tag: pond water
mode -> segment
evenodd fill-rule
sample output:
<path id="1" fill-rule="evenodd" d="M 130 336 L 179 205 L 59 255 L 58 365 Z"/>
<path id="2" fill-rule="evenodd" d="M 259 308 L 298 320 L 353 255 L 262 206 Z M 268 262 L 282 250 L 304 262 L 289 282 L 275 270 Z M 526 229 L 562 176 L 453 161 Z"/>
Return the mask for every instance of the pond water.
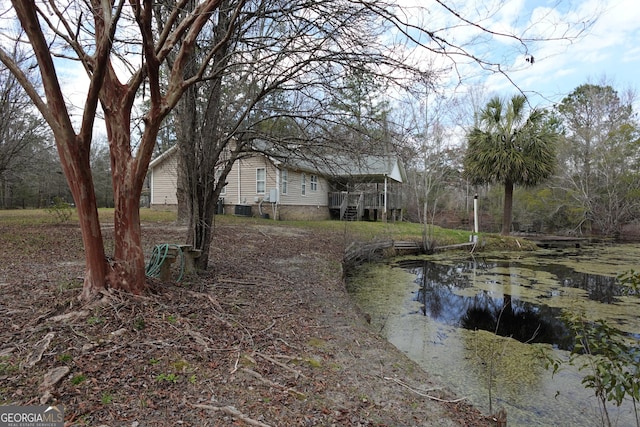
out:
<path id="1" fill-rule="evenodd" d="M 482 254 L 474 258 L 462 253 L 445 253 L 434 256 L 397 259 L 389 262 L 362 266 L 348 281 L 349 290 L 361 308 L 371 316 L 371 324 L 393 344 L 445 386 L 469 401 L 487 414 L 502 407 L 506 409 L 510 426 L 555 425 L 601 425 L 601 416 L 593 391 L 579 384 L 585 374 L 567 366 L 553 376 L 539 356 L 542 349 L 553 352 L 557 357 L 566 358 L 574 340 L 560 317 L 562 310 L 584 311 L 593 319 L 604 319 L 626 333 L 636 336 L 640 335 L 640 298 L 622 295 L 615 276 L 632 269 L 640 272 L 640 247 L 636 245 L 614 245 L 561 251 L 543 250 L 534 253 L 500 254 Z M 617 426 L 636 425 L 631 404 L 624 404 L 619 410 L 611 403 L 608 408 Z"/>

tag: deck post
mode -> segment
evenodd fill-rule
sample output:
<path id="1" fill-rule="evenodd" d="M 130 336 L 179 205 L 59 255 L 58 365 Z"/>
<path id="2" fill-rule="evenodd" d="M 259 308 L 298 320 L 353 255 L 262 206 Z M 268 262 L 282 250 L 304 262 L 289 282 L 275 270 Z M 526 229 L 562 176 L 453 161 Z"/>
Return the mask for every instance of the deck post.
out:
<path id="1" fill-rule="evenodd" d="M 387 220 L 387 212 L 388 204 L 387 206 L 388 201 L 387 199 L 388 195 L 387 192 L 387 176 L 385 173 L 384 178 L 384 198 L 383 215 L 382 219 L 386 224 Z"/>

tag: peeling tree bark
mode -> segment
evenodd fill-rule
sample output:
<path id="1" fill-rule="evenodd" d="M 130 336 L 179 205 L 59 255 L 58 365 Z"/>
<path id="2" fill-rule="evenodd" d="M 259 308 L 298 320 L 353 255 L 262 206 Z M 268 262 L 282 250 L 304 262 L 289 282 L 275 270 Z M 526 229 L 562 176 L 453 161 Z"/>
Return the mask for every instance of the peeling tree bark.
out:
<path id="1" fill-rule="evenodd" d="M 184 80 L 184 69 L 190 61 L 198 34 L 211 19 L 221 0 L 203 0 L 194 3 L 193 13 L 180 14 L 186 0 L 177 3 L 166 23 L 167 30 L 158 35 L 153 28 L 155 3 L 147 0 L 114 1 L 88 0 L 85 19 L 92 19 L 90 26 L 95 41 L 90 52 L 85 51 L 86 44 L 78 39 L 78 29 L 85 25 L 74 20 L 78 15 L 69 14 L 52 1 L 46 10 L 40 10 L 34 0 L 12 0 L 15 11 L 35 55 L 44 90 L 44 97 L 23 71 L 0 46 L 0 59 L 16 77 L 52 129 L 63 169 L 77 208 L 85 252 L 86 269 L 81 299 L 88 300 L 109 287 L 139 294 L 146 290 L 145 265 L 141 239 L 139 200 L 162 120 L 175 107 L 186 88 L 198 81 L 197 73 L 189 82 Z M 115 209 L 115 247 L 112 262 L 108 263 L 106 259 L 90 165 L 90 150 L 98 101 L 104 110 L 110 153 Z M 75 131 L 58 78 L 51 48 L 58 43 L 67 43 L 67 52 L 73 52 L 84 67 L 90 80 L 79 131 Z M 123 52 L 113 52 L 119 20 L 125 7 L 129 7 L 133 19 L 126 23 L 128 32 L 136 28 L 139 33 L 133 39 L 141 48 L 142 61 L 124 84 L 119 81 L 111 62 L 112 56 Z M 142 87 L 148 90 L 148 110 L 145 116 L 143 133 L 137 145 L 132 145 L 131 134 L 133 106 Z M 171 51 L 177 52 L 167 77 L 168 85 L 161 84 L 159 69 Z M 56 28 L 44 31 L 40 24 L 53 26 L 50 15 L 55 15 Z M 46 37 L 55 32 L 56 44 Z"/>
<path id="2" fill-rule="evenodd" d="M 82 127 L 79 133 L 75 133 L 59 83 L 53 61 L 37 15 L 37 8 L 34 2 L 14 0 L 13 5 L 19 20 L 32 45 L 39 67 L 46 100 L 45 102 L 20 68 L 3 53 L 0 59 L 18 79 L 51 128 L 64 172 L 76 205 L 84 244 L 86 265 L 82 298 L 87 298 L 105 288 L 106 264 L 103 242 L 98 216 L 96 198 L 90 168 L 90 157 L 91 129 L 95 114 L 88 120 L 83 120 Z M 97 102 L 96 91 L 90 92 L 85 110 L 94 113 Z"/>

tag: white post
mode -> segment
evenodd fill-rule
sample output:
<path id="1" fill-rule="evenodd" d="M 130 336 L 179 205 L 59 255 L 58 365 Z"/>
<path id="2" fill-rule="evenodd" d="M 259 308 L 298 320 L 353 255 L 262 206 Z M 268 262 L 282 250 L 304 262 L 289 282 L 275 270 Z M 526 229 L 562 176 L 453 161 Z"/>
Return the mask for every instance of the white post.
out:
<path id="1" fill-rule="evenodd" d="M 387 223 L 387 175 L 385 175 L 384 178 L 384 205 L 383 222 Z"/>
<path id="2" fill-rule="evenodd" d="M 473 239 L 474 242 L 477 242 L 479 229 L 478 218 L 478 197 L 477 192 L 474 196 L 474 234 L 475 232 Z"/>

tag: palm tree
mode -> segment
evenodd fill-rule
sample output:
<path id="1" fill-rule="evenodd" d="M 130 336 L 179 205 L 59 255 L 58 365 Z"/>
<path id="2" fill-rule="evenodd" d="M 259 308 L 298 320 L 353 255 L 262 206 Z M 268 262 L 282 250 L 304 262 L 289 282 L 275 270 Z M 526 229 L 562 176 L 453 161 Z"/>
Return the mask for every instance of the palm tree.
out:
<path id="1" fill-rule="evenodd" d="M 533 109 L 527 117 L 526 112 L 526 97 L 515 94 L 507 104 L 498 97 L 492 98 L 480 113 L 478 123 L 467 135 L 468 146 L 465 154 L 464 163 L 465 174 L 474 184 L 487 183 L 499 183 L 504 185 L 504 200 L 502 234 L 507 236 L 511 230 L 513 190 L 514 185 L 535 186 L 551 176 L 556 166 L 556 144 L 559 136 L 558 121 L 542 110 Z"/>

